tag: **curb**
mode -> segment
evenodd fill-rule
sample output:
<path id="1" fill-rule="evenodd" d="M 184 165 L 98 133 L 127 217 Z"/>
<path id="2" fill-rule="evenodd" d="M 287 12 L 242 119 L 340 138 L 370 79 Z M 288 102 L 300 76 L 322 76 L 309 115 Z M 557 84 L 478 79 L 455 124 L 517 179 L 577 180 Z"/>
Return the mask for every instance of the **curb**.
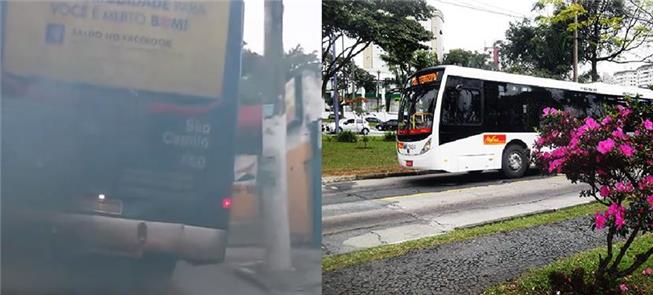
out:
<path id="1" fill-rule="evenodd" d="M 379 173 L 359 175 L 330 176 L 322 177 L 322 184 L 327 184 L 336 182 L 353 181 L 358 180 L 373 179 L 377 179 L 390 177 L 411 176 L 424 175 L 442 173 L 438 171 L 427 170 L 419 171 L 411 171 L 393 172 Z"/>

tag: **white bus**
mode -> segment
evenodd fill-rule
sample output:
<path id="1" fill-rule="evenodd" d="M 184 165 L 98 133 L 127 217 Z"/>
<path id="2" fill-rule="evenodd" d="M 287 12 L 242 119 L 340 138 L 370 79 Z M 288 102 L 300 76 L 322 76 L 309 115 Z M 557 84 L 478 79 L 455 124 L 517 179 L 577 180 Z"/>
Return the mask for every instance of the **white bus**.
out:
<path id="1" fill-rule="evenodd" d="M 485 170 L 500 169 L 507 178 L 522 177 L 530 164 L 530 150 L 537 137 L 536 129 L 544 107 L 552 107 L 569 111 L 578 116 L 601 116 L 603 104 L 618 104 L 624 95 L 636 96 L 650 103 L 653 98 L 653 91 L 644 89 L 596 83 L 583 84 L 454 66 L 439 66 L 420 70 L 411 76 L 403 92 L 399 113 L 399 127 L 397 133 L 397 155 L 401 166 L 412 169 L 435 170 L 450 172 L 479 172 Z"/>

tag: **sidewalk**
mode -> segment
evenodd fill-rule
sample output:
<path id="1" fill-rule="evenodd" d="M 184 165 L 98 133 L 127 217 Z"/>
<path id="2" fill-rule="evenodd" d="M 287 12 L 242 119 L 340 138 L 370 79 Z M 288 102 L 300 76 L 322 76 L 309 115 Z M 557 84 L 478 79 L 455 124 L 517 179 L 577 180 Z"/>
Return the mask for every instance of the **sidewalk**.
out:
<path id="1" fill-rule="evenodd" d="M 353 181 L 357 180 L 372 179 L 391 177 L 405 176 L 424 175 L 428 174 L 443 173 L 441 172 L 425 170 L 418 170 L 412 171 L 407 171 L 394 172 L 380 173 L 374 173 L 358 175 L 353 175 L 331 176 L 322 176 L 322 185 L 337 182 Z"/>
<path id="2" fill-rule="evenodd" d="M 295 248 L 291 250 L 293 270 L 285 272 L 266 272 L 262 266 L 265 250 L 261 248 L 245 247 L 230 247 L 227 251 L 227 262 L 221 265 L 195 266 L 184 263 L 178 264 L 173 281 L 176 290 L 175 294 L 211 295 L 220 294 L 235 294 L 252 295 L 275 294 L 312 294 L 319 295 L 321 291 L 321 251 L 317 249 Z"/>
<path id="3" fill-rule="evenodd" d="M 582 251 L 602 246 L 604 242 L 604 232 L 588 230 L 589 216 L 556 223 L 543 225 L 535 227 L 490 235 L 468 240 L 437 246 L 433 248 L 413 251 L 407 255 L 368 263 L 323 274 L 323 294 L 406 294 L 407 289 L 412 294 L 478 294 L 486 288 L 516 277 L 530 268 L 546 265 L 560 258 Z"/>

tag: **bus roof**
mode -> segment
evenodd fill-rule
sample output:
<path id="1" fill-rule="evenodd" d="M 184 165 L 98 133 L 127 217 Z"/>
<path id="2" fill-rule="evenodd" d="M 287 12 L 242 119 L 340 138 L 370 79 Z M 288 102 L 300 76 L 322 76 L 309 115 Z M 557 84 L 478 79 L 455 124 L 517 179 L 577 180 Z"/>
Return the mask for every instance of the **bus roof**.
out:
<path id="1" fill-rule="evenodd" d="M 596 93 L 619 96 L 628 95 L 633 96 L 638 95 L 642 98 L 653 99 L 653 91 L 648 89 L 601 83 L 590 83 L 586 84 L 522 75 L 512 74 L 503 72 L 486 70 L 449 65 L 441 66 L 431 67 L 420 70 L 411 75 L 409 78 L 422 74 L 438 70 L 444 70 L 446 75 L 453 75 L 484 80 L 522 84 L 532 86 L 537 86 L 584 92 Z"/>

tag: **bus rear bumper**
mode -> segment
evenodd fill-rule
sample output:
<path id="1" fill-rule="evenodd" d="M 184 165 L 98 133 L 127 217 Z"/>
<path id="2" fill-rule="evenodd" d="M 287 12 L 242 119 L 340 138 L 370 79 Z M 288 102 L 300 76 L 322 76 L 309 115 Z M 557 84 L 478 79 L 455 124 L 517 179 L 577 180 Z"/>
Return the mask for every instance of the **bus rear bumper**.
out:
<path id="1" fill-rule="evenodd" d="M 216 263 L 224 261 L 225 252 L 227 243 L 227 234 L 226 230 L 172 223 L 130 219 L 97 215 L 75 214 L 62 214 L 54 217 L 54 224 L 53 233 L 56 243 L 63 243 L 84 252 L 120 255 L 138 258 L 147 253 L 171 255 L 180 259 L 196 263 Z"/>

